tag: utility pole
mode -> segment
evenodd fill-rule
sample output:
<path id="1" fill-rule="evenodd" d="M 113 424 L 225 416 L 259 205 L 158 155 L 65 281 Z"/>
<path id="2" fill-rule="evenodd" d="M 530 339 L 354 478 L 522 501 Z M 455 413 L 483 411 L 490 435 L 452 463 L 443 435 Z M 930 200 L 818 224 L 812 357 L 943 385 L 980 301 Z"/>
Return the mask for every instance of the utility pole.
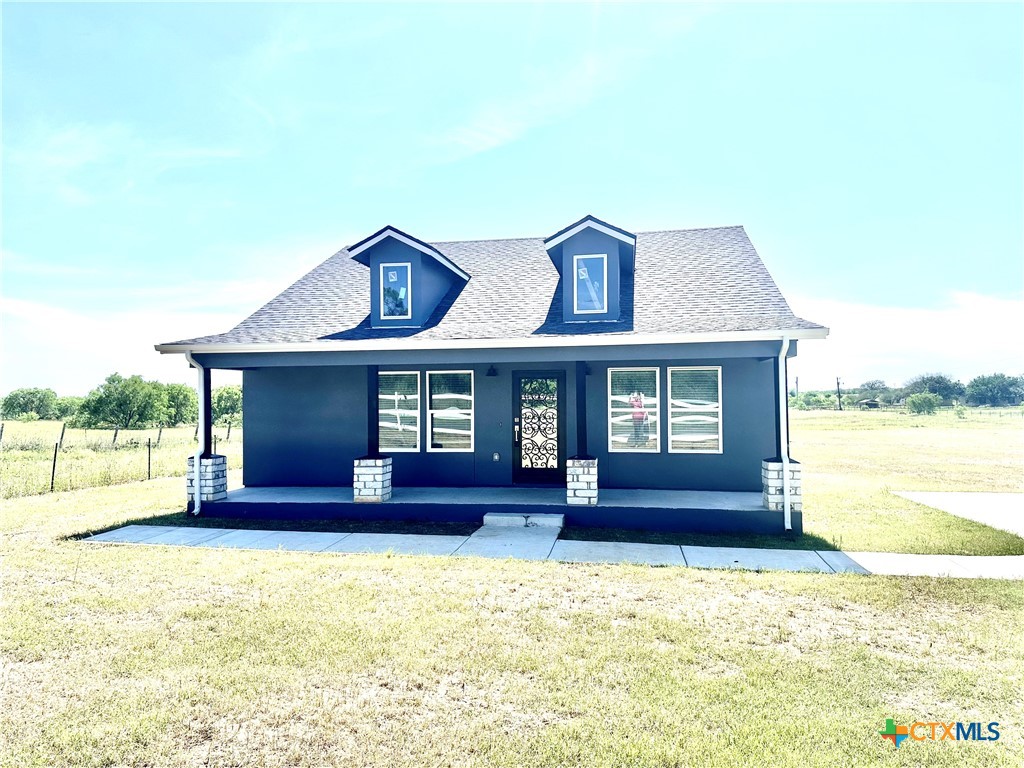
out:
<path id="1" fill-rule="evenodd" d="M 794 386 L 796 396 L 799 396 L 799 376 L 796 376 L 795 379 L 795 388 Z"/>
<path id="2" fill-rule="evenodd" d="M 836 380 L 837 402 L 839 411 L 843 410 L 841 399 L 842 396 L 840 388 L 840 378 L 837 376 Z"/>

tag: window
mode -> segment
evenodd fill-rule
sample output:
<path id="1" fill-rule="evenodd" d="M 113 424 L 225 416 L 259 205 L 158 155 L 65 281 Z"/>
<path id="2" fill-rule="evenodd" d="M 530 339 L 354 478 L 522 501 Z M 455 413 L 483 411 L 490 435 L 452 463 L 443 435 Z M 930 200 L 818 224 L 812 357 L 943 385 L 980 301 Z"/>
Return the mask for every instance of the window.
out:
<path id="1" fill-rule="evenodd" d="M 474 446 L 473 371 L 444 371 L 440 372 L 427 372 L 428 402 L 428 451 L 472 452 Z"/>
<path id="2" fill-rule="evenodd" d="M 659 413 L 659 368 L 613 368 L 608 370 L 609 380 L 609 441 L 608 448 L 610 452 L 660 452 Z"/>
<path id="3" fill-rule="evenodd" d="M 379 446 L 382 451 L 401 452 L 415 452 L 420 450 L 420 381 L 418 372 L 380 372 L 378 379 Z"/>
<path id="4" fill-rule="evenodd" d="M 583 314 L 606 313 L 608 309 L 607 304 L 607 255 L 603 254 L 577 255 L 573 256 L 574 278 L 574 314 Z"/>
<path id="5" fill-rule="evenodd" d="M 407 263 L 381 263 L 380 268 L 380 311 L 382 319 L 408 319 L 412 318 L 411 309 L 411 290 L 410 277 L 411 265 Z"/>
<path id="6" fill-rule="evenodd" d="M 721 367 L 668 368 L 668 377 L 670 396 L 669 423 L 669 451 L 679 453 L 722 453 L 721 392 Z"/>

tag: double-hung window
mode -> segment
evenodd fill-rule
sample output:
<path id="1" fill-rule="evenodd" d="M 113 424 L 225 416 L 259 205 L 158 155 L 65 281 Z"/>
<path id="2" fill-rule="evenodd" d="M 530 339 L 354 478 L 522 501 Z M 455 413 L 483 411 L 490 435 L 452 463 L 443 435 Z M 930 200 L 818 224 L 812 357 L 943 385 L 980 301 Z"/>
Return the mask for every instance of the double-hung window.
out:
<path id="1" fill-rule="evenodd" d="M 608 373 L 608 398 L 609 420 L 608 448 L 610 452 L 660 452 L 659 416 L 660 412 L 660 383 L 659 368 L 645 368 L 609 368 Z"/>
<path id="2" fill-rule="evenodd" d="M 607 262 L 608 258 L 606 254 L 573 255 L 574 288 L 573 295 L 573 314 L 599 314 L 608 312 Z"/>
<path id="3" fill-rule="evenodd" d="M 427 450 L 434 452 L 472 452 L 474 448 L 474 384 L 472 371 L 427 371 L 428 402 L 427 419 L 428 439 Z"/>
<path id="4" fill-rule="evenodd" d="M 721 367 L 669 367 L 668 372 L 669 402 L 669 453 L 722 453 L 721 386 Z"/>
<path id="5" fill-rule="evenodd" d="M 411 263 L 380 263 L 380 314 L 382 319 L 388 320 L 411 319 Z"/>
<path id="6" fill-rule="evenodd" d="M 378 378 L 378 408 L 379 440 L 380 450 L 387 452 L 416 452 L 420 450 L 420 377 L 418 372 L 380 372 Z"/>

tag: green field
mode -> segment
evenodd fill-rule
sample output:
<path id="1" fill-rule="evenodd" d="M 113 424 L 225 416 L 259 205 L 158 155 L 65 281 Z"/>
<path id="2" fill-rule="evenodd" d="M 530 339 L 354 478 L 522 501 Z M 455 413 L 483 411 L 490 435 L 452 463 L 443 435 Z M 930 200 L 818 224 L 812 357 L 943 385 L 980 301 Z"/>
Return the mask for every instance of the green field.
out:
<path id="1" fill-rule="evenodd" d="M 88 544 L 64 538 L 131 518 L 163 514 L 181 504 L 180 480 L 161 480 L 7 501 L 0 518 L 4 578 L 0 646 L 4 667 L 0 731 L 0 766 L 168 765 L 269 766 L 523 765 L 650 766 L 1020 765 L 1023 761 L 1024 595 L 1019 583 L 903 578 L 731 572 L 445 558 L 250 552 Z M 912 743 L 895 750 L 876 733 L 890 717 L 905 725 L 919 720 L 999 721 L 1004 735 L 1000 742 Z"/>
<path id="2" fill-rule="evenodd" d="M 195 426 L 162 429 L 120 430 L 114 443 L 114 429 L 66 429 L 62 446 L 58 449 L 54 489 L 61 491 L 116 484 L 159 477 L 184 476 L 187 458 L 195 451 Z M 54 445 L 60 440 L 62 429 L 61 422 L 45 421 L 27 422 L 5 421 L 0 450 L 0 498 L 11 498 L 49 492 L 53 467 Z M 242 431 L 236 426 L 228 437 L 228 427 L 215 427 L 218 453 L 227 455 L 230 468 L 240 468 L 242 463 Z M 147 448 L 147 440 L 152 442 L 151 456 Z"/>

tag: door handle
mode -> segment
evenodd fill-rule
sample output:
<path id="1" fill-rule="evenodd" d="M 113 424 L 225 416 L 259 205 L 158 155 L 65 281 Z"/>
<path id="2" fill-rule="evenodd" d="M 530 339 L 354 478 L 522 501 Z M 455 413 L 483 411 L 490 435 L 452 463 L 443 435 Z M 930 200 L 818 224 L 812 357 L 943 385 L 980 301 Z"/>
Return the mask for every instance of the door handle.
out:
<path id="1" fill-rule="evenodd" d="M 520 429 L 519 420 L 517 417 L 514 421 L 514 444 L 519 445 L 520 441 Z"/>

